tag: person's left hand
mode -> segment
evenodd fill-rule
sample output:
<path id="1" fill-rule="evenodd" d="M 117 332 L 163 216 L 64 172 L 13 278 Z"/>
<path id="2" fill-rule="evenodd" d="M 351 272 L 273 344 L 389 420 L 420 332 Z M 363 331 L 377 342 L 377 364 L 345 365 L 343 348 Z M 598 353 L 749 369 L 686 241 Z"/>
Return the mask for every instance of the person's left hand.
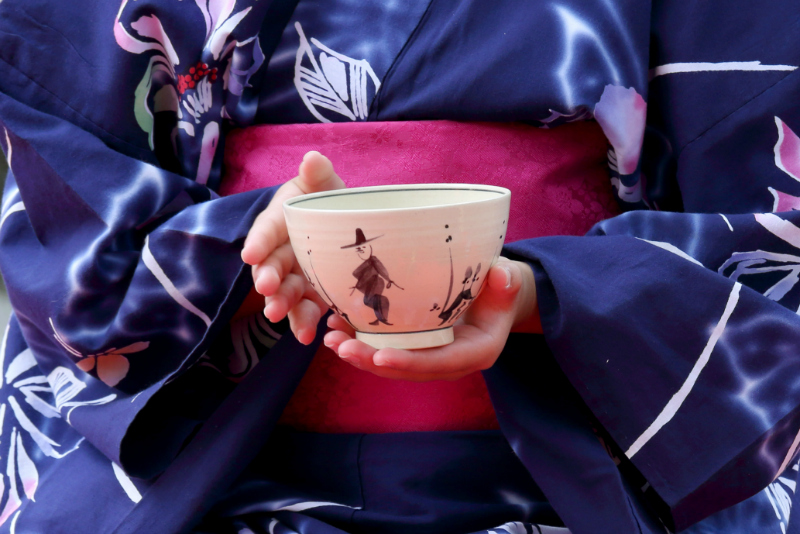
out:
<path id="1" fill-rule="evenodd" d="M 388 378 L 414 381 L 455 380 L 477 371 L 487 369 L 493 365 L 501 352 L 510 332 L 541 332 L 533 272 L 528 265 L 501 257 L 488 273 L 488 282 L 479 296 L 454 327 L 455 341 L 448 345 L 429 349 L 405 350 L 387 348 L 379 350 L 353 338 L 354 332 L 344 319 L 336 315 L 329 316 L 328 325 L 334 330 L 325 334 L 324 343 L 333 350 L 344 360 L 358 368 Z"/>

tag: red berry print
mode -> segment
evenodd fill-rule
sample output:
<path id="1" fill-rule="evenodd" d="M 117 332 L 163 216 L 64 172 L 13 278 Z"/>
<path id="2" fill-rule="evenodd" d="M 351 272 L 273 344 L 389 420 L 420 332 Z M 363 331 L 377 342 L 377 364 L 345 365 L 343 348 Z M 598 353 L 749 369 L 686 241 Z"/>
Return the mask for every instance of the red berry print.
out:
<path id="1" fill-rule="evenodd" d="M 218 77 L 218 68 L 209 68 L 208 63 L 198 62 L 197 64 L 189 68 L 188 75 L 177 75 L 177 88 L 180 94 L 184 94 L 189 89 L 193 89 L 203 78 L 207 78 L 210 82 L 214 82 Z"/>

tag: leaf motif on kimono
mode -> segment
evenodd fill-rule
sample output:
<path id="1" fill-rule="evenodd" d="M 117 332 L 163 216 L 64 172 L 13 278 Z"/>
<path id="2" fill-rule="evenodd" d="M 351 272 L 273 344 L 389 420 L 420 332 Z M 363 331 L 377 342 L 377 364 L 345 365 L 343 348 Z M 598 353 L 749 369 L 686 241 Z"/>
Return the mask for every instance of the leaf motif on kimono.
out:
<path id="1" fill-rule="evenodd" d="M 114 23 L 114 34 L 116 42 L 120 47 L 128 52 L 135 54 L 141 54 L 147 51 L 156 50 L 165 58 L 169 57 L 169 53 L 160 42 L 146 42 L 138 40 L 128 32 L 120 21 L 123 12 L 127 4 L 127 0 L 123 0 Z M 176 60 L 172 63 L 177 64 Z M 144 31 L 150 31 L 148 28 Z M 170 49 L 172 47 L 170 42 Z"/>
<path id="2" fill-rule="evenodd" d="M 198 168 L 196 178 L 197 183 L 205 185 L 210 175 L 211 168 L 218 144 L 220 131 L 218 122 L 210 122 L 206 124 L 203 133 L 203 137 L 201 145 L 201 151 L 198 163 Z"/>
<path id="3" fill-rule="evenodd" d="M 760 250 L 749 252 L 736 252 L 719 267 L 718 271 L 721 275 L 732 266 L 736 268 L 727 276 L 736 282 L 741 276 L 767 273 L 780 272 L 787 273 L 780 280 L 765 291 L 763 295 L 774 301 L 779 301 L 798 283 L 800 274 L 800 256 L 767 252 Z"/>
<path id="4" fill-rule="evenodd" d="M 295 27 L 300 41 L 295 60 L 294 84 L 304 104 L 311 114 L 320 121 L 327 123 L 332 121 L 322 114 L 321 110 L 329 110 L 346 117 L 351 121 L 366 119 L 369 113 L 368 106 L 368 79 L 372 82 L 375 95 L 380 89 L 380 81 L 369 64 L 365 59 L 357 60 L 335 51 L 325 45 L 315 38 L 307 39 L 300 23 L 295 21 Z M 345 89 L 349 90 L 350 108 L 345 102 L 348 98 L 348 93 Z M 320 62 L 317 59 L 315 49 L 319 51 Z"/>
<path id="5" fill-rule="evenodd" d="M 62 454 L 54 449 L 61 445 L 42 433 L 30 420 L 24 412 L 21 407 L 13 396 L 9 396 L 8 401 L 17 420 L 21 427 L 28 432 L 34 441 L 45 455 L 55 458 L 61 458 L 70 452 Z"/>
<path id="6" fill-rule="evenodd" d="M 83 371 L 89 373 L 95 366 L 95 356 L 90 356 L 76 363 L 76 366 Z"/>
<path id="7" fill-rule="evenodd" d="M 161 46 L 166 56 L 174 66 L 179 64 L 179 58 L 158 17 L 154 15 L 146 15 L 141 17 L 136 21 L 131 23 L 131 27 L 137 31 L 142 36 L 151 38 L 157 41 Z"/>
<path id="8" fill-rule="evenodd" d="M 788 523 L 791 513 L 793 496 L 795 488 L 794 481 L 784 477 L 779 477 L 777 480 L 769 485 L 763 490 L 770 502 L 776 515 L 785 531 L 785 526 L 784 522 Z"/>
<path id="9" fill-rule="evenodd" d="M 628 175 L 635 172 L 639 162 L 641 149 L 644 137 L 647 107 L 646 103 L 634 88 L 627 88 L 614 85 L 607 85 L 604 90 L 599 101 L 596 105 L 594 115 L 596 119 L 614 150 L 618 172 L 622 175 Z"/>
<path id="10" fill-rule="evenodd" d="M 252 40 L 250 56 L 246 61 L 251 65 L 245 70 L 232 68 L 233 58 L 229 61 L 223 77 L 224 86 L 227 90 L 229 86 L 230 93 L 238 96 L 242 95 L 245 87 L 250 87 L 249 82 L 252 75 L 260 69 L 266 58 L 260 45 L 260 41 L 256 35 L 255 37 L 245 42 L 235 44 L 236 48 L 235 57 L 240 58 L 244 50 L 246 50 Z"/>
<path id="11" fill-rule="evenodd" d="M 46 380 L 43 376 L 33 377 L 42 380 L 46 386 L 15 383 L 14 386 L 18 388 L 24 395 L 27 403 L 40 414 L 48 418 L 61 418 L 60 414 L 56 407 L 53 406 L 43 399 L 38 393 L 44 393 L 47 398 L 52 397 L 52 390 Z"/>
<path id="12" fill-rule="evenodd" d="M 744 275 L 753 275 L 784 272 L 786 274 L 764 292 L 765 296 L 775 301 L 779 301 L 791 291 L 800 280 L 800 256 L 791 254 L 769 252 L 761 250 L 746 252 L 736 252 L 718 268 L 718 273 L 725 275 L 726 270 L 735 267 L 728 277 L 735 280 Z M 762 227 L 794 248 L 800 248 L 800 228 L 791 222 L 771 213 L 754 214 L 755 219 Z"/>
<path id="13" fill-rule="evenodd" d="M 0 516 L 0 525 L 4 524 L 8 519 L 22 504 L 17 487 L 16 478 L 16 450 L 17 442 L 16 438 L 17 432 L 16 426 L 12 431 L 10 450 L 7 460 L 7 466 L 6 471 L 9 481 L 9 495 L 5 506 Z"/>
<path id="14" fill-rule="evenodd" d="M 139 127 L 148 134 L 149 145 L 152 151 L 154 147 L 153 131 L 154 129 L 154 117 L 149 105 L 148 101 L 153 85 L 153 77 L 156 72 L 164 72 L 174 79 L 174 72 L 172 72 L 170 67 L 162 56 L 154 55 L 150 60 L 143 77 L 137 86 L 134 93 L 135 98 L 134 109 L 134 114 Z"/>
<path id="15" fill-rule="evenodd" d="M 773 195 L 774 200 L 773 207 L 773 213 L 796 210 L 800 210 L 800 197 L 787 194 L 770 187 L 768 187 L 769 192 Z"/>
<path id="16" fill-rule="evenodd" d="M 50 384 L 55 396 L 56 405 L 59 410 L 69 401 L 78 395 L 87 386 L 82 381 L 78 380 L 72 370 L 62 366 L 57 367 L 47 376 L 47 380 Z"/>
<path id="17" fill-rule="evenodd" d="M 17 433 L 17 466 L 20 479 L 22 483 L 24 493 L 31 501 L 35 501 L 34 497 L 36 489 L 38 488 L 39 478 L 38 471 L 35 465 L 27 453 L 23 445 L 21 433 Z"/>
<path id="18" fill-rule="evenodd" d="M 128 373 L 130 366 L 128 359 L 122 355 L 114 354 L 97 356 L 97 373 L 100 380 L 110 387 L 116 386 Z"/>
<path id="19" fill-rule="evenodd" d="M 775 116 L 775 122 L 778 129 L 778 140 L 774 148 L 775 160 L 776 166 L 785 172 L 794 179 L 800 181 L 800 138 L 779 118 Z"/>
<path id="20" fill-rule="evenodd" d="M 218 27 L 220 23 L 228 18 L 232 12 L 235 4 L 235 0 L 195 0 L 203 15 L 206 27 L 206 37 L 205 42 L 207 43 L 213 31 Z"/>
<path id="21" fill-rule="evenodd" d="M 5 377 L 7 383 L 11 383 L 19 376 L 25 372 L 37 366 L 36 361 L 30 348 L 27 348 L 15 357 L 6 369 Z"/>
<path id="22" fill-rule="evenodd" d="M 212 35 L 206 44 L 206 48 L 212 55 L 215 60 L 219 60 L 223 48 L 227 39 L 244 17 L 248 14 L 252 7 L 248 7 L 234 15 L 220 25 L 218 24 Z"/>
<path id="23" fill-rule="evenodd" d="M 113 349 L 113 351 L 108 351 L 117 354 L 129 354 L 142 351 L 148 348 L 151 342 L 143 341 L 141 342 L 137 342 L 127 346 L 120 349 Z"/>
<path id="24" fill-rule="evenodd" d="M 112 461 L 112 468 L 116 478 L 131 501 L 135 503 L 141 502 L 142 496 L 138 489 L 135 486 L 132 481 L 120 466 Z"/>

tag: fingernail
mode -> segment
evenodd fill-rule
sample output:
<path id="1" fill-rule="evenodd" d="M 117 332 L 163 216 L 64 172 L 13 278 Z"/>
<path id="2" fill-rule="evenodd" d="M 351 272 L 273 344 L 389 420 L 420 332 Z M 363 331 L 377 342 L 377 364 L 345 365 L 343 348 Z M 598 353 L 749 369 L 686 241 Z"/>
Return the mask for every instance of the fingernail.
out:
<path id="1" fill-rule="evenodd" d="M 334 346 L 335 344 L 335 342 L 329 338 L 330 337 L 326 335 L 323 339 L 323 342 L 325 346 L 329 347 L 329 348 Z"/>
<path id="2" fill-rule="evenodd" d="M 503 266 L 502 269 L 505 275 L 506 282 L 505 283 L 505 287 L 506 289 L 510 289 L 512 284 L 512 279 L 510 270 L 507 267 Z"/>
<path id="3" fill-rule="evenodd" d="M 375 366 L 386 366 L 390 363 L 389 362 L 384 356 L 379 353 L 373 357 L 373 362 Z"/>
<path id="4" fill-rule="evenodd" d="M 310 329 L 305 328 L 298 331 L 298 339 L 304 344 L 310 344 L 313 339 L 314 335 Z M 301 340 L 310 340 L 308 342 Z"/>

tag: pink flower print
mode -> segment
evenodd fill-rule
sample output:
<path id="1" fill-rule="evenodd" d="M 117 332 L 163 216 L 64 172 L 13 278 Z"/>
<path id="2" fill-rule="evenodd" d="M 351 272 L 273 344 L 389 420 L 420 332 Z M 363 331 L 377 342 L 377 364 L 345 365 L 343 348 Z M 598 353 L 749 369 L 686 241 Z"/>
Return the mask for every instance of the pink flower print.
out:
<path id="1" fill-rule="evenodd" d="M 800 197 L 791 195 L 778 191 L 771 187 L 767 187 L 774 198 L 773 213 L 795 210 L 800 210 Z"/>
<path id="2" fill-rule="evenodd" d="M 800 138 L 784 123 L 776 115 L 775 120 L 778 130 L 779 137 L 774 149 L 776 166 L 785 172 L 794 179 L 800 181 Z"/>
<path id="3" fill-rule="evenodd" d="M 54 337 L 60 345 L 79 360 L 76 364 L 78 368 L 87 373 L 95 370 L 98 378 L 110 387 L 116 386 L 128 373 L 130 364 L 125 354 L 129 354 L 143 351 L 149 347 L 149 342 L 144 341 L 134 343 L 122 348 L 112 348 L 97 354 L 85 355 L 68 344 L 56 330 L 52 319 L 49 320 L 54 333 Z"/>
<path id="4" fill-rule="evenodd" d="M 779 118 L 775 115 L 774 119 L 778 130 L 778 139 L 774 147 L 775 161 L 776 166 L 794 179 L 800 181 L 800 138 Z M 781 212 L 793 210 L 800 210 L 800 198 L 777 190 L 771 187 L 767 188 L 774 198 L 773 212 Z"/>
<path id="5" fill-rule="evenodd" d="M 600 125 L 609 142 L 613 148 L 616 158 L 616 166 L 620 175 L 628 175 L 634 173 L 638 166 L 645 128 L 647 106 L 642 96 L 637 93 L 635 89 L 612 85 L 607 85 L 604 90 L 594 112 L 595 118 Z"/>
<path id="6" fill-rule="evenodd" d="M 84 359 L 76 363 L 77 367 L 87 373 L 96 368 L 97 375 L 103 382 L 112 387 L 119 383 L 127 374 L 130 365 L 126 357 L 116 354 L 108 354 L 110 355 L 88 356 Z"/>

